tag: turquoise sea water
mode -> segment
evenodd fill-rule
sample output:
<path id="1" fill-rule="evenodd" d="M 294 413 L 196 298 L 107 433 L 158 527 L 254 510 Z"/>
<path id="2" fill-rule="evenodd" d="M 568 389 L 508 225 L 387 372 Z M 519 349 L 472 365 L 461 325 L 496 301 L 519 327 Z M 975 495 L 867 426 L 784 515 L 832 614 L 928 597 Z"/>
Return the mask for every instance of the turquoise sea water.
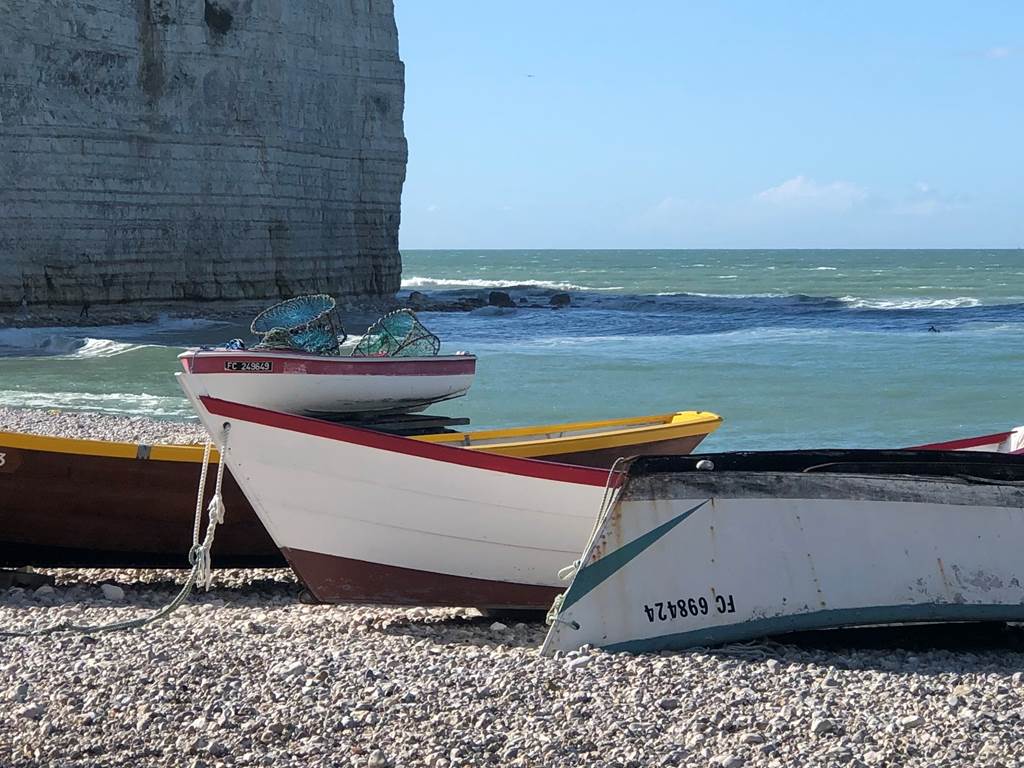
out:
<path id="1" fill-rule="evenodd" d="M 466 349 L 479 355 L 478 377 L 468 397 L 436 410 L 470 417 L 475 428 L 642 414 L 690 408 L 717 411 L 726 424 L 704 444 L 708 450 L 843 446 L 897 446 L 1001 430 L 1024 422 L 1024 408 L 1015 387 L 1024 371 L 1024 251 L 405 251 L 403 288 L 454 299 L 502 289 L 528 305 L 516 310 L 422 314 L 422 320 L 444 340 L 447 351 Z M 210 343 L 241 334 L 240 329 L 209 322 L 172 320 L 151 325 L 111 328 L 3 330 L 0 335 L 0 404 L 76 408 L 188 418 L 188 410 L 172 379 L 176 352 L 189 343 Z M 561 290 L 572 294 L 574 307 L 556 311 L 547 307 L 550 295 Z"/>

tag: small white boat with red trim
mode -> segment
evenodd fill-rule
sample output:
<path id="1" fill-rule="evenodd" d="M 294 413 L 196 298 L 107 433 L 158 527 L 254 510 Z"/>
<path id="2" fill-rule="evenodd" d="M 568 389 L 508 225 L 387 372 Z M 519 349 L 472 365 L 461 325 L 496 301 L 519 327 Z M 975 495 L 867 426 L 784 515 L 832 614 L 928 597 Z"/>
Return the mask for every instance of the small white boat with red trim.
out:
<path id="1" fill-rule="evenodd" d="M 1011 454 L 1024 454 L 1024 426 L 1017 426 L 1007 431 L 978 436 L 922 445 L 914 447 L 925 450 L 991 452 Z"/>
<path id="2" fill-rule="evenodd" d="M 432 404 L 466 395 L 475 376 L 476 357 L 468 354 L 442 355 L 427 357 L 349 357 L 317 355 L 281 350 L 193 349 L 178 356 L 186 375 L 198 382 L 202 390 L 215 398 L 293 414 L 327 417 L 356 413 L 410 413 L 420 411 Z"/>
<path id="3" fill-rule="evenodd" d="M 579 556 L 604 496 L 609 471 L 468 450 L 283 413 L 214 397 L 205 385 L 221 376 L 178 374 L 179 382 L 215 443 L 228 446 L 220 454 L 270 535 L 313 596 L 320 601 L 547 609 L 560 586 L 558 571 Z"/>
<path id="4" fill-rule="evenodd" d="M 186 375 L 196 381 L 199 389 L 215 398 L 288 413 L 338 419 L 353 414 L 414 413 L 432 404 L 465 395 L 475 375 L 476 357 L 467 354 L 439 355 L 441 341 L 421 324 L 412 310 L 400 309 L 387 313 L 370 326 L 354 345 L 345 348 L 346 334 L 338 318 L 335 299 L 319 294 L 291 298 L 262 311 L 253 321 L 250 329 L 261 341 L 249 350 L 240 338 L 222 347 L 189 350 L 178 356 Z"/>

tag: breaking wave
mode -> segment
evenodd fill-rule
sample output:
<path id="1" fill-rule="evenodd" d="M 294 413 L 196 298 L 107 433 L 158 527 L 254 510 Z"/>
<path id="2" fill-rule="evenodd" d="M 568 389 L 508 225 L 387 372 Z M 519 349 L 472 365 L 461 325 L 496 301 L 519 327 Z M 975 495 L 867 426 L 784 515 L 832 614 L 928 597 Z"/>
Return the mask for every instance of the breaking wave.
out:
<path id="1" fill-rule="evenodd" d="M 598 288 L 561 281 L 494 279 L 490 280 L 477 279 L 437 278 L 413 276 L 402 280 L 401 286 L 403 290 L 426 288 L 445 288 L 450 289 L 469 288 L 492 289 L 524 287 L 564 291 L 572 290 L 587 291 L 602 291 L 621 290 L 622 286 L 615 286 Z"/>
<path id="2" fill-rule="evenodd" d="M 981 302 L 973 297 L 897 299 L 868 299 L 851 296 L 843 296 L 838 300 L 851 308 L 862 309 L 905 310 L 936 309 L 948 309 L 967 308 L 980 306 Z"/>
<path id="3" fill-rule="evenodd" d="M 24 357 L 49 356 L 71 358 L 96 358 L 111 357 L 136 350 L 154 346 L 150 344 L 141 344 L 96 337 L 74 335 L 45 329 L 29 328 L 27 329 L 8 329 L 0 332 L 0 354 L 9 357 Z"/>

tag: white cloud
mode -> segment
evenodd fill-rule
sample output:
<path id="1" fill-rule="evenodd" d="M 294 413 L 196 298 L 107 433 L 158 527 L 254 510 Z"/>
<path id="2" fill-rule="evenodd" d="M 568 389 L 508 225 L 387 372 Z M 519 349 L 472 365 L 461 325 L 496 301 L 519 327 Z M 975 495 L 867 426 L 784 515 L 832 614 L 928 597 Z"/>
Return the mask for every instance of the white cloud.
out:
<path id="1" fill-rule="evenodd" d="M 919 181 L 914 186 L 914 191 L 892 207 L 893 212 L 899 215 L 906 216 L 928 217 L 960 209 L 965 207 L 967 200 L 966 196 L 944 193 L 927 182 Z"/>
<path id="2" fill-rule="evenodd" d="M 984 52 L 984 57 L 988 59 L 1005 59 L 1010 57 L 1013 52 L 1011 48 L 1007 47 L 997 46 L 989 49 Z"/>
<path id="3" fill-rule="evenodd" d="M 800 208 L 812 208 L 836 211 L 848 210 L 866 201 L 868 197 L 866 189 L 854 183 L 846 181 L 834 181 L 826 183 L 820 183 L 803 175 L 799 175 L 757 194 L 756 199 L 781 207 Z"/>
<path id="4" fill-rule="evenodd" d="M 426 212 L 432 213 L 436 212 L 440 210 L 440 207 L 436 204 L 429 204 L 426 208 Z"/>

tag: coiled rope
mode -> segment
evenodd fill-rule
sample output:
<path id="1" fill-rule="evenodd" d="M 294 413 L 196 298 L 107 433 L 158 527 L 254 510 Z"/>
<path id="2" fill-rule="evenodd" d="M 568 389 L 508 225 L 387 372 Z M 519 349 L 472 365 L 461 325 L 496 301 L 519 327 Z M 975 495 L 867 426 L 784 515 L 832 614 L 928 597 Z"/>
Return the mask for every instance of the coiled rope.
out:
<path id="1" fill-rule="evenodd" d="M 225 509 L 222 496 L 222 488 L 227 454 L 230 425 L 225 424 L 215 484 L 215 492 L 207 508 L 207 526 L 205 535 L 201 543 L 199 537 L 202 519 L 203 502 L 212 448 L 211 441 L 206 443 L 198 489 L 192 543 L 188 556 L 191 569 L 185 583 L 179 592 L 169 604 L 146 617 L 97 625 L 84 625 L 65 620 L 43 627 L 37 627 L 27 630 L 0 630 L 0 637 L 40 637 L 62 632 L 93 634 L 139 628 L 167 617 L 184 603 L 197 585 L 209 590 L 212 584 L 211 553 L 217 526 L 223 522 Z"/>

